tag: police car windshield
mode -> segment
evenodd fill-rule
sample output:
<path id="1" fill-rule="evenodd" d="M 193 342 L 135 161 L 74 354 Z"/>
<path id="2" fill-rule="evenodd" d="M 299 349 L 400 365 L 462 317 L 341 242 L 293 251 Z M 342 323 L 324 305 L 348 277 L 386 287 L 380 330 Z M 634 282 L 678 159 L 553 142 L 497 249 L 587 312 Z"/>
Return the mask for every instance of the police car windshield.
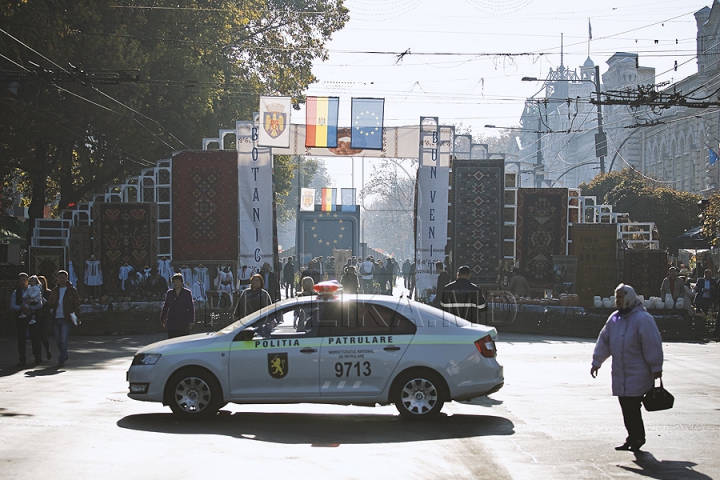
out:
<path id="1" fill-rule="evenodd" d="M 422 325 L 420 326 L 428 326 L 433 324 L 429 320 L 440 318 L 445 326 L 453 325 L 461 327 L 476 325 L 462 318 L 434 307 L 418 302 L 411 302 L 411 306 L 417 309 L 417 317 L 420 321 Z"/>
<path id="2" fill-rule="evenodd" d="M 236 321 L 216 332 L 219 334 L 226 334 L 231 333 L 244 326 L 253 323 L 256 319 L 277 307 L 281 302 L 271 304 Z M 291 305 L 301 299 L 291 299 L 282 301 L 282 305 Z"/>

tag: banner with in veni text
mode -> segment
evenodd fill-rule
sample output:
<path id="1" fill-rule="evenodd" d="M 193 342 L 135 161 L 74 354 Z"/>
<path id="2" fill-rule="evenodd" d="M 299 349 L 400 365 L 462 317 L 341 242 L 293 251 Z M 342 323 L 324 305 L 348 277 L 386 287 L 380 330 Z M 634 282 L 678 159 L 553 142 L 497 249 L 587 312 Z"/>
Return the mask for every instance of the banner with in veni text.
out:
<path id="1" fill-rule="evenodd" d="M 454 127 L 439 127 L 438 117 L 421 117 L 420 128 L 420 146 L 417 188 L 416 223 L 416 279 L 415 298 L 428 303 L 434 294 L 433 290 L 436 286 L 437 278 L 434 265 L 438 261 L 445 263 L 445 249 L 447 244 L 449 175 L 450 160 L 454 138 Z"/>
<path id="2" fill-rule="evenodd" d="M 274 222 L 273 199 L 272 154 L 270 148 L 258 146 L 259 127 L 251 122 L 237 122 L 236 124 L 238 152 L 239 231 L 239 266 L 248 266 L 258 270 L 265 261 L 274 266 L 274 249 L 273 226 Z"/>

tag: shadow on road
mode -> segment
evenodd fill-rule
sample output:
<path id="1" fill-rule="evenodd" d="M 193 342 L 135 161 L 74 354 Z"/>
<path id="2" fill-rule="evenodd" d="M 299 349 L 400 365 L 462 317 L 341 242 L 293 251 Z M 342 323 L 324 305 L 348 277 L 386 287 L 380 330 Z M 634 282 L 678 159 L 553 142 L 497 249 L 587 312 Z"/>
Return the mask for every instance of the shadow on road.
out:
<path id="1" fill-rule="evenodd" d="M 203 421 L 182 421 L 172 414 L 143 414 L 126 416 L 116 423 L 119 427 L 133 430 L 174 434 L 212 434 L 280 444 L 306 444 L 319 445 L 397 443 L 489 436 L 514 435 L 514 424 L 506 418 L 480 415 L 441 415 L 434 419 L 420 422 L 408 422 L 396 416 L 380 415 L 299 414 L 277 413 L 256 413 L 220 411 L 217 417 Z"/>
<path id="2" fill-rule="evenodd" d="M 661 480 L 711 480 L 712 477 L 692 469 L 698 464 L 687 461 L 658 460 L 649 452 L 642 451 L 637 453 L 634 462 L 639 468 L 621 465 L 618 466 L 627 471 L 650 478 Z"/>
<path id="3" fill-rule="evenodd" d="M 70 361 L 69 366 L 75 369 L 92 369 L 105 368 L 111 362 L 125 358 L 128 367 L 134 354 L 142 347 L 166 338 L 167 334 L 148 334 L 144 335 L 89 337 L 70 337 L 69 346 Z M 0 378 L 17 374 L 24 374 L 30 376 L 49 375 L 48 369 L 52 369 L 57 360 L 58 350 L 51 336 L 50 340 L 53 359 L 46 361 L 40 366 L 34 369 L 32 367 L 32 360 L 28 361 L 28 367 L 18 367 L 14 366 L 18 359 L 17 350 L 14 339 L 0 339 Z M 28 344 L 26 355 L 32 359 L 32 355 Z"/>

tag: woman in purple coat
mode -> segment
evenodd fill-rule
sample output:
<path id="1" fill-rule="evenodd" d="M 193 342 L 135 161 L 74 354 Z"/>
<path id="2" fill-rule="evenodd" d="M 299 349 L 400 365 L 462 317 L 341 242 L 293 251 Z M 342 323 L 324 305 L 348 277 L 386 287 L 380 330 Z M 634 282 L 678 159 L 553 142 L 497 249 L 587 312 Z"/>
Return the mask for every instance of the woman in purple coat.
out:
<path id="1" fill-rule="evenodd" d="M 596 377 L 599 368 L 608 357 L 612 355 L 612 394 L 618 396 L 628 434 L 625 443 L 614 448 L 618 450 L 630 450 L 637 453 L 646 440 L 641 411 L 642 397 L 653 387 L 654 379 L 662 377 L 663 354 L 660 334 L 654 319 L 646 310 L 631 286 L 620 284 L 615 291 L 615 300 L 618 310 L 611 314 L 600 333 L 594 350 L 591 371 L 592 378 Z"/>
<path id="2" fill-rule="evenodd" d="M 165 300 L 161 315 L 161 325 L 168 330 L 168 338 L 172 338 L 181 336 L 188 335 L 194 324 L 195 318 L 195 310 L 191 291 L 183 286 L 183 277 L 181 273 L 177 273 L 172 276 L 172 284 L 173 288 L 167 291 L 165 296 Z"/>

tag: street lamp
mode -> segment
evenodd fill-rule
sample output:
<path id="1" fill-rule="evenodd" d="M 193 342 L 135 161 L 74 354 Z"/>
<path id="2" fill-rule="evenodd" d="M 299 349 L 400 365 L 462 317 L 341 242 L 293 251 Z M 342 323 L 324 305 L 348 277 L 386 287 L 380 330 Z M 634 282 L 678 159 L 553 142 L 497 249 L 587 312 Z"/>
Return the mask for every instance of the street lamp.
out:
<path id="1" fill-rule="evenodd" d="M 595 65 L 595 80 L 581 79 L 556 79 L 551 82 L 574 82 L 581 83 L 583 82 L 594 83 L 597 102 L 597 110 L 598 132 L 595 136 L 595 145 L 596 155 L 600 160 L 600 165 L 601 173 L 605 174 L 605 158 L 607 155 L 607 138 L 603 128 L 603 122 L 602 111 L 600 102 L 601 98 L 600 83 L 600 77 L 599 66 Z M 533 82 L 541 81 L 536 77 L 522 77 L 520 81 Z"/>

